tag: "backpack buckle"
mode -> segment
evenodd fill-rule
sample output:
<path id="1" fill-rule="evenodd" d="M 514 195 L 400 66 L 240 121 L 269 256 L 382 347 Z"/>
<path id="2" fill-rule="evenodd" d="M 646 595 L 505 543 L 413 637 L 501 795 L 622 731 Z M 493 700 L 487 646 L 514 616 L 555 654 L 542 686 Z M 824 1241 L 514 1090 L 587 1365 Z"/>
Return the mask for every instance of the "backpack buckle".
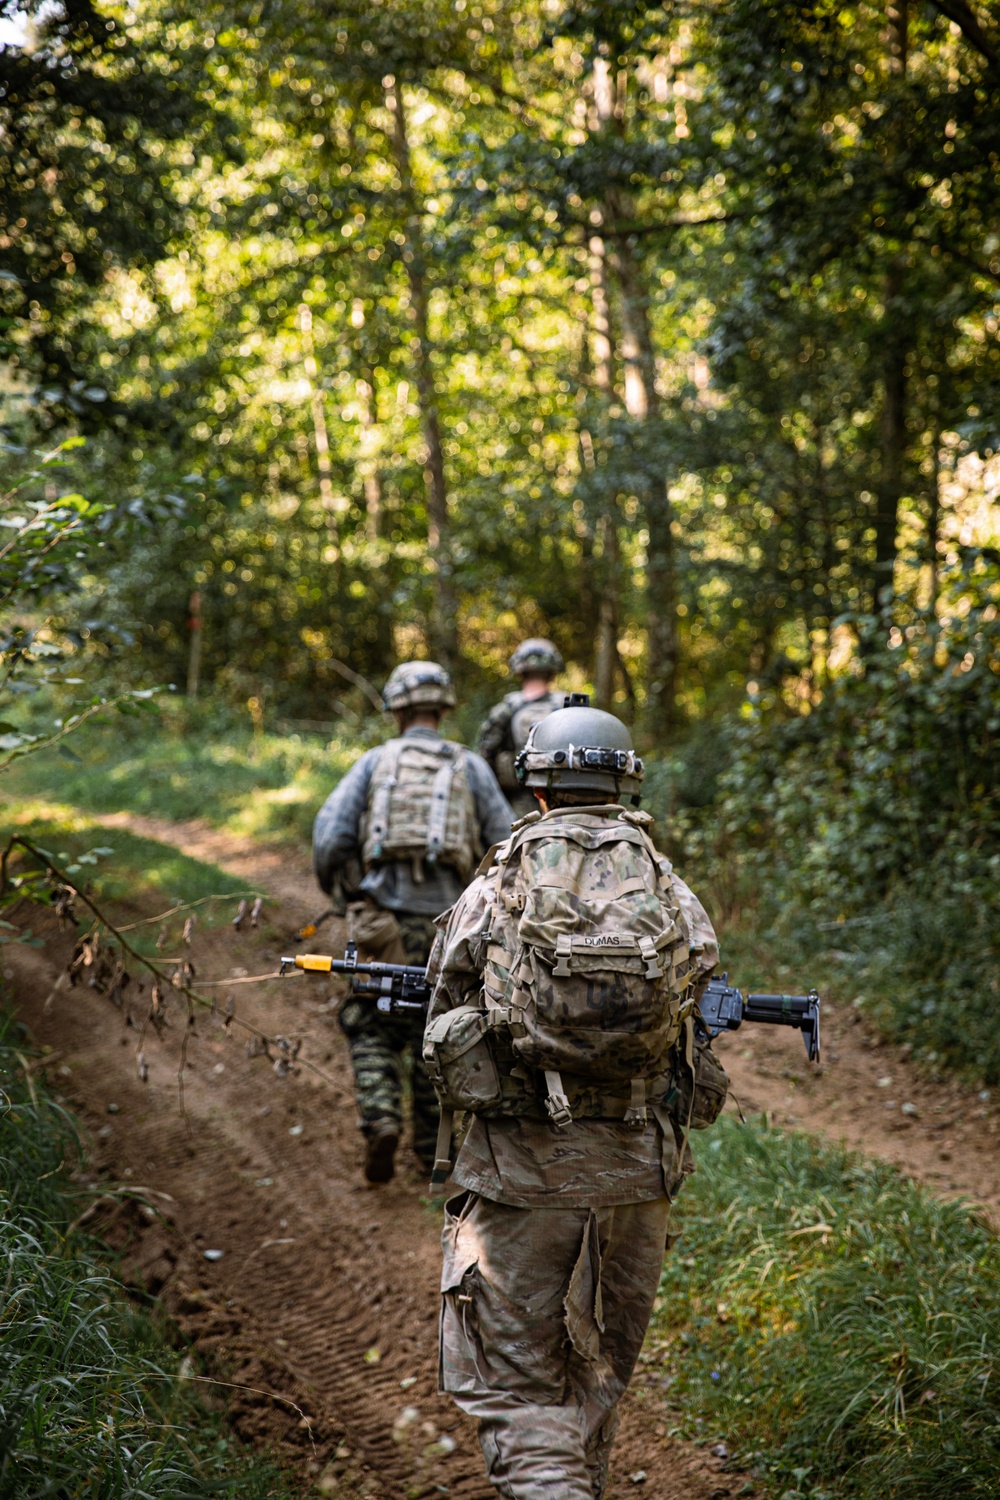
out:
<path id="1" fill-rule="evenodd" d="M 572 951 L 571 936 L 567 934 L 562 934 L 557 938 L 555 951 L 557 960 L 556 964 L 552 972 L 554 977 L 571 977 L 571 961 Z"/>
<path id="2" fill-rule="evenodd" d="M 639 949 L 640 955 L 646 962 L 644 977 L 651 980 L 662 977 L 663 972 L 654 942 L 649 936 L 639 938 Z"/>
<path id="3" fill-rule="evenodd" d="M 632 1078 L 631 1083 L 631 1101 L 625 1112 L 623 1119 L 628 1129 L 637 1131 L 643 1130 L 648 1122 L 648 1110 L 646 1100 L 646 1084 L 643 1078 Z"/>
<path id="4" fill-rule="evenodd" d="M 543 1070 L 547 1091 L 545 1106 L 553 1128 L 563 1129 L 572 1123 L 572 1114 L 568 1098 L 565 1093 L 561 1075 L 558 1070 Z"/>

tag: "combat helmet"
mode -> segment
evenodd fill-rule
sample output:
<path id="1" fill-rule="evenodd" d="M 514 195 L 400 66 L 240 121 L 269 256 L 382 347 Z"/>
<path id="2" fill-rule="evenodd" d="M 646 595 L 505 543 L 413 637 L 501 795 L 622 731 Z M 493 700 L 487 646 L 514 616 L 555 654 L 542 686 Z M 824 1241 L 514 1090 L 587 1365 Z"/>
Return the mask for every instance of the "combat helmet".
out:
<path id="1" fill-rule="evenodd" d="M 529 638 L 518 645 L 509 661 L 509 668 L 512 674 L 538 673 L 548 676 L 555 676 L 563 670 L 564 662 L 561 653 L 552 641 L 542 638 Z"/>
<path id="2" fill-rule="evenodd" d="M 636 805 L 644 770 L 643 762 L 635 753 L 628 728 L 614 715 L 591 707 L 586 701 L 556 710 L 533 725 L 524 748 L 515 760 L 515 773 L 522 786 L 544 790 L 557 789 L 594 792 L 617 797 L 628 794 Z"/>
<path id="3" fill-rule="evenodd" d="M 385 685 L 382 697 L 385 710 L 391 712 L 413 708 L 451 708 L 455 706 L 456 699 L 451 678 L 448 672 L 436 662 L 414 661 L 399 664 L 393 671 Z"/>

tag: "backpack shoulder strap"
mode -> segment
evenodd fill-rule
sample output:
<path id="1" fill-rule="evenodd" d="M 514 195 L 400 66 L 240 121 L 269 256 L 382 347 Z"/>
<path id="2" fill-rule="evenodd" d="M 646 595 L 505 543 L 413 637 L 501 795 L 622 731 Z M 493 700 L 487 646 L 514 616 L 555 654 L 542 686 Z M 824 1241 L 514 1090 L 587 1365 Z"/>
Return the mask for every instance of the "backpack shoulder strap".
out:
<path id="1" fill-rule="evenodd" d="M 370 859 L 374 861 L 381 856 L 383 843 L 388 829 L 390 803 L 393 788 L 396 784 L 397 772 L 403 741 L 397 738 L 389 741 L 381 747 L 373 767 L 369 787 L 369 817 L 366 843 L 370 846 Z"/>
<path id="2" fill-rule="evenodd" d="M 426 859 L 431 865 L 436 862 L 444 845 L 447 826 L 447 818 L 453 782 L 457 771 L 465 765 L 465 751 L 447 740 L 438 750 L 442 760 L 431 787 L 431 795 L 426 832 Z"/>

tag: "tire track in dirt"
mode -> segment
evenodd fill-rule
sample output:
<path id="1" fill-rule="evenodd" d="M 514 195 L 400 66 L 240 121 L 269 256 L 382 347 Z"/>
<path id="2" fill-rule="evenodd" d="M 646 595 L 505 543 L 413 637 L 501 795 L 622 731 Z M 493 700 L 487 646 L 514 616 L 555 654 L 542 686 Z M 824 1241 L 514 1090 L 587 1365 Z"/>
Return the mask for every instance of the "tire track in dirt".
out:
<path id="1" fill-rule="evenodd" d="M 238 1014 L 270 1034 L 301 1038 L 303 1057 L 323 1070 L 281 1080 L 263 1058 L 249 1059 L 235 1029 L 227 1036 L 221 1015 L 200 1017 L 189 1043 L 182 1116 L 175 1082 L 184 1017 L 177 1001 L 164 1044 L 144 1038 L 151 1080 L 139 1083 L 134 1058 L 137 1033 L 112 1006 L 87 989 L 53 989 L 72 937 L 33 922 L 47 937 L 46 951 L 6 950 L 17 1004 L 40 1044 L 54 1048 L 50 1079 L 67 1094 L 94 1136 L 97 1177 L 112 1187 L 140 1185 L 165 1215 L 151 1224 L 141 1210 L 116 1208 L 108 1220 L 110 1239 L 126 1245 L 136 1279 L 160 1298 L 207 1357 L 233 1371 L 224 1378 L 281 1396 L 238 1396 L 235 1426 L 244 1437 L 274 1441 L 325 1494 L 485 1500 L 490 1494 L 473 1428 L 435 1388 L 439 1214 L 421 1198 L 425 1183 L 415 1160 L 404 1151 L 396 1181 L 376 1191 L 362 1185 L 350 1068 L 326 982 L 300 978 L 234 988 Z M 201 828 L 121 816 L 101 821 L 168 842 L 197 858 L 210 859 L 275 895 L 260 931 L 236 934 L 228 926 L 196 929 L 193 956 L 200 978 L 268 972 L 296 927 L 321 906 L 305 861 Z M 661 1500 L 722 1500 L 743 1492 L 744 1475 L 726 1474 L 706 1450 L 668 1438 L 666 1409 L 638 1383 L 625 1403 L 608 1500 L 640 1492 L 630 1476 L 644 1472 L 643 1491 Z M 343 942 L 342 927 L 323 928 L 323 946 Z"/>

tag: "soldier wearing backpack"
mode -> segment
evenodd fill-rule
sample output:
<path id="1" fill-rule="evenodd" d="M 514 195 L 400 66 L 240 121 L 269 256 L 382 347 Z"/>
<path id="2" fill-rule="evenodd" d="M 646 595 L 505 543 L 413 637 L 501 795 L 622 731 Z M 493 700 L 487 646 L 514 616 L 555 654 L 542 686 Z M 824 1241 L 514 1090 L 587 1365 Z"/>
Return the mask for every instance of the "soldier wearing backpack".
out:
<path id="1" fill-rule="evenodd" d="M 520 689 L 508 694 L 491 711 L 479 729 L 476 748 L 490 766 L 518 818 L 534 810 L 534 798 L 518 783 L 514 768 L 515 759 L 524 747 L 532 725 L 563 705 L 565 695 L 552 687 L 553 678 L 564 669 L 563 658 L 553 642 L 542 638 L 531 638 L 520 643 L 509 660 L 510 671 L 521 678 Z"/>
<path id="2" fill-rule="evenodd" d="M 533 727 L 517 768 L 539 805 L 485 861 L 437 939 L 429 969 L 434 986 L 423 1050 L 445 1111 L 436 1168 L 439 1180 L 449 1168 L 450 1110 L 465 1109 L 470 1121 L 452 1174 L 457 1193 L 446 1205 L 440 1359 L 441 1388 L 477 1421 L 489 1479 L 506 1500 L 597 1500 L 603 1494 L 617 1414 L 643 1340 L 662 1268 L 671 1200 L 690 1165 L 686 1150 L 687 1129 L 712 1123 L 725 1101 L 728 1080 L 692 1021 L 698 993 L 719 958 L 715 935 L 703 907 L 651 842 L 649 816 L 635 809 L 644 769 L 620 720 L 589 707 L 568 707 Z"/>
<path id="3" fill-rule="evenodd" d="M 434 662 L 410 662 L 396 667 L 385 686 L 383 704 L 396 718 L 399 736 L 362 756 L 325 801 L 316 819 L 313 840 L 314 868 L 321 887 L 347 915 L 349 934 L 363 957 L 394 963 L 425 964 L 435 935 L 434 919 L 457 900 L 487 846 L 509 835 L 512 813 L 487 765 L 476 755 L 441 736 L 438 726 L 443 713 L 456 702 L 449 674 Z M 366 1138 L 365 1177 L 374 1184 L 391 1180 L 402 1121 L 401 1097 L 404 1053 L 412 1052 L 413 1130 L 415 1152 L 429 1166 L 433 1160 L 438 1104 L 420 1059 L 422 1024 L 418 1019 L 380 1016 L 371 1002 L 348 998 L 339 1012 L 353 1062 L 361 1128 Z"/>

